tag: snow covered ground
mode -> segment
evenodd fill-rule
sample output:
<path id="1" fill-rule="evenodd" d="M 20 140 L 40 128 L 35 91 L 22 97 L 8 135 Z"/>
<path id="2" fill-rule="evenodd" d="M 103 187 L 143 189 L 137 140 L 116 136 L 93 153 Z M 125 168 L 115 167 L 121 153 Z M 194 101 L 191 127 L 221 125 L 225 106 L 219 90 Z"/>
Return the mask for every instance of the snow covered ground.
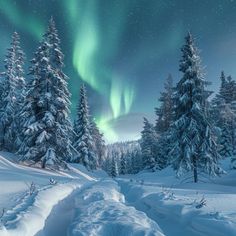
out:
<path id="1" fill-rule="evenodd" d="M 117 180 L 121 188 L 121 192 L 125 194 L 127 203 L 131 206 L 133 206 L 138 210 L 146 213 L 149 218 L 157 222 L 164 235 L 212 235 L 216 236 L 231 235 L 236 235 L 236 171 L 232 170 L 220 178 L 208 179 L 204 176 L 200 179 L 204 182 L 196 184 L 192 183 L 189 178 L 176 179 L 173 175 L 174 173 L 168 168 L 160 172 L 152 173 L 140 173 L 135 176 L 129 176 L 129 178 L 121 178 Z"/>
<path id="2" fill-rule="evenodd" d="M 229 235 L 236 235 L 236 171 L 229 171 L 227 175 L 210 181 L 204 177 L 204 183 L 193 184 L 184 178 L 179 180 L 174 177 L 171 168 L 163 171 L 154 173 L 143 172 L 136 175 L 132 175 L 111 179 L 104 172 L 100 171 L 89 173 L 80 165 L 71 165 L 71 170 L 54 172 L 20 165 L 14 162 L 15 156 L 5 153 L 0 153 L 0 215 L 2 215 L 0 225 L 0 236 L 50 236 L 54 235 L 61 236 L 72 235 L 95 236 L 127 236 L 132 235 L 139 236 L 146 235 L 150 236 L 159 235 L 212 235 L 216 236 Z"/>

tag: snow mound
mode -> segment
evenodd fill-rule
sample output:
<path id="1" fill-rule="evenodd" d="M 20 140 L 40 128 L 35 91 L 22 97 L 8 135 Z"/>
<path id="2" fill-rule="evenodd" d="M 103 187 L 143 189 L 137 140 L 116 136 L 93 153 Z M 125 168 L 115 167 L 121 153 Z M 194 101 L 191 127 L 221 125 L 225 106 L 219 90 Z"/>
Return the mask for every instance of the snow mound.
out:
<path id="1" fill-rule="evenodd" d="M 0 184 L 1 188 L 0 195 L 0 213 L 1 217 L 0 226 L 0 236 L 33 236 L 44 227 L 46 219 L 50 214 L 54 206 L 58 204 L 62 200 L 67 197 L 76 189 L 80 188 L 84 183 L 96 180 L 96 179 L 90 176 L 79 169 L 72 168 L 67 171 L 52 171 L 40 169 L 18 164 L 15 156 L 9 153 L 0 152 Z"/>
<path id="2" fill-rule="evenodd" d="M 78 186 L 72 183 L 66 184 L 60 184 L 56 186 L 43 191 L 40 191 L 35 198 L 34 203 L 29 205 L 27 209 L 19 212 L 16 218 L 13 222 L 7 222 L 6 226 L 2 226 L 0 230 L 0 235 L 5 236 L 30 236 L 34 235 L 44 227 L 44 224 L 52 209 L 58 202 L 66 197 Z"/>

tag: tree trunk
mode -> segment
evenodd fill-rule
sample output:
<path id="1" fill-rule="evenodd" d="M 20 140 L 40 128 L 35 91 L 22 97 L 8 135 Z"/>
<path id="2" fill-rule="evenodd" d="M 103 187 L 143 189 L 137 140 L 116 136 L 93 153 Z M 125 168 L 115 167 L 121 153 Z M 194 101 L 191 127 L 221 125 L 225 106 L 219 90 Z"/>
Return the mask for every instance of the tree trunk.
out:
<path id="1" fill-rule="evenodd" d="M 197 183 L 198 181 L 198 177 L 197 164 L 197 160 L 195 154 L 193 157 L 193 168 L 194 182 Z"/>
<path id="2" fill-rule="evenodd" d="M 2 145 L 2 150 L 3 150 L 7 149 L 4 147 L 6 147 L 5 136 L 6 131 L 6 127 L 4 124 L 3 128 L 3 132 Z"/>
<path id="3" fill-rule="evenodd" d="M 42 160 L 41 168 L 45 169 L 46 165 L 46 160 L 44 160 L 46 159 Z"/>

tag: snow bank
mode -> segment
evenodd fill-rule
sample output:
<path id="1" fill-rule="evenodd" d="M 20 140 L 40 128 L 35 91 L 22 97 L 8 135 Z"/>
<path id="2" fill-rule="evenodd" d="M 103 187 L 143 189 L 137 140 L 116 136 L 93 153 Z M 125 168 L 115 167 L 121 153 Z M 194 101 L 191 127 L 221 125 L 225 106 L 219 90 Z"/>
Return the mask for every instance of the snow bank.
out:
<path id="1" fill-rule="evenodd" d="M 1 188 L 0 195 L 0 214 L 2 213 L 2 209 L 5 209 L 4 213 L 1 219 L 0 226 L 0 236 L 33 236 L 44 227 L 45 221 L 50 214 L 53 207 L 59 203 L 60 201 L 68 196 L 77 188 L 79 188 L 85 183 L 96 180 L 96 179 L 92 177 L 86 172 L 84 173 L 79 166 L 76 168 L 71 167 L 71 169 L 67 171 L 52 171 L 35 168 L 18 164 L 14 155 L 13 154 L 0 152 L 0 184 Z M 29 193 L 31 184 L 35 184 L 35 190 L 31 193 Z M 53 179 L 53 183 L 49 181 Z"/>
<path id="2" fill-rule="evenodd" d="M 20 212 L 18 216 L 16 221 L 6 223 L 6 226 L 2 226 L 0 230 L 0 236 L 30 236 L 34 235 L 44 227 L 45 220 L 49 215 L 53 207 L 61 200 L 68 196 L 75 188 L 80 187 L 74 183 L 68 183 L 66 184 L 59 184 L 49 189 L 39 192 L 35 198 L 34 204 L 27 207 L 29 207 L 26 211 Z"/>

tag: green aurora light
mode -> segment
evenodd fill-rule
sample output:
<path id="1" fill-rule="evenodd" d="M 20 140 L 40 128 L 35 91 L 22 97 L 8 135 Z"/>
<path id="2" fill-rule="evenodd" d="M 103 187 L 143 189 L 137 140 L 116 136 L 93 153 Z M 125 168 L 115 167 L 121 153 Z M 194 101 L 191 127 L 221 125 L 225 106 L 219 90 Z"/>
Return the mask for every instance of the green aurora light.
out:
<path id="1" fill-rule="evenodd" d="M 180 49 L 187 31 L 191 30 L 196 37 L 202 50 L 202 57 L 206 66 L 206 77 L 212 82 L 214 81 L 212 90 L 216 90 L 219 84 L 219 72 L 223 69 L 233 76 L 235 75 L 235 54 L 231 50 L 236 47 L 233 39 L 236 25 L 236 2 L 219 0 L 209 1 L 185 0 L 181 1 L 171 0 L 161 1 L 151 0 L 41 0 L 0 0 L 0 26 L 1 40 L 0 49 L 2 62 L 14 30 L 18 31 L 22 40 L 21 44 L 27 56 L 25 72 L 40 40 L 51 16 L 55 19 L 61 41 L 62 50 L 65 55 L 65 73 L 70 77 L 69 86 L 72 96 L 72 112 L 74 116 L 78 96 L 79 86 L 83 81 L 88 88 L 91 111 L 98 126 L 102 131 L 109 142 L 139 138 L 142 124 L 142 117 L 147 116 L 150 120 L 154 119 L 153 107 L 157 106 L 157 99 L 163 87 L 164 80 L 170 72 L 175 80 L 179 80 L 178 63 L 180 55 Z"/>
<path id="2" fill-rule="evenodd" d="M 88 2 L 71 0 L 67 2 L 66 6 L 70 16 L 71 28 L 78 24 L 74 40 L 73 61 L 73 65 L 77 72 L 80 78 L 90 86 L 97 92 L 109 100 L 111 112 L 102 114 L 95 119 L 98 126 L 104 134 L 107 140 L 112 141 L 117 141 L 118 136 L 112 127 L 111 122 L 112 121 L 129 112 L 133 103 L 135 96 L 134 86 L 130 82 L 126 85 L 124 78 L 120 79 L 120 75 L 118 75 L 110 69 L 107 68 L 104 62 L 106 58 L 111 57 L 112 52 L 116 52 L 118 38 L 111 44 L 106 44 L 106 50 L 104 50 L 104 41 L 96 25 L 97 19 L 96 20 L 98 5 L 98 1 L 86 1 Z M 105 34 L 111 37 L 118 36 L 122 27 L 119 27 L 120 22 L 114 22 L 117 26 L 115 31 L 112 29 Z M 75 9 L 81 9 L 85 9 L 83 13 L 79 11 L 75 11 Z M 116 11 L 114 7 L 114 15 Z"/>
<path id="3" fill-rule="evenodd" d="M 40 40 L 44 32 L 44 26 L 40 19 L 38 18 L 34 15 L 30 13 L 24 11 L 24 9 L 17 7 L 19 6 L 13 3 L 15 2 L 9 1 L 5 1 L 1 0 L 0 3 L 0 7 L 1 11 L 9 21 L 13 23 L 16 27 L 21 29 L 25 31 L 34 37 L 38 40 Z"/>

